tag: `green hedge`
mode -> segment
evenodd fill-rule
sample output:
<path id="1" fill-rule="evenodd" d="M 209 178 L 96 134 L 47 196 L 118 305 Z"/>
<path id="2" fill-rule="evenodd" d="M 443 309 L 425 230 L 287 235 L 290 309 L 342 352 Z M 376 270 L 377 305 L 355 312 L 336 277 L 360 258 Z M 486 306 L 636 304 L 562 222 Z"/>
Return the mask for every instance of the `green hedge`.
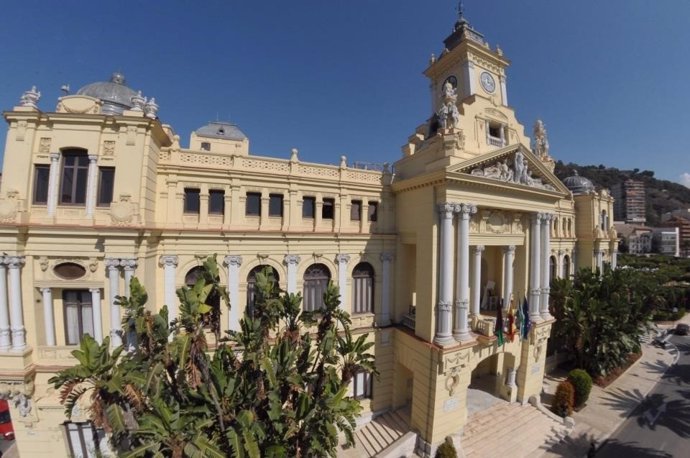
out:
<path id="1" fill-rule="evenodd" d="M 592 378 L 587 372 L 581 369 L 573 369 L 568 375 L 568 380 L 572 385 L 574 389 L 574 407 L 580 407 L 584 405 L 588 399 L 592 386 Z"/>

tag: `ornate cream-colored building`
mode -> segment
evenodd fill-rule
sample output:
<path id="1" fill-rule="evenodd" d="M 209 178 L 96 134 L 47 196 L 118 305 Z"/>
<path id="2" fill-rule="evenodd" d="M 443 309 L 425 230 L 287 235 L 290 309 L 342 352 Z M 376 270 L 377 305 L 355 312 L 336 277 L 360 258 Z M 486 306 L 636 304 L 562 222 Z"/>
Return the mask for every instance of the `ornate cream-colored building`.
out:
<path id="1" fill-rule="evenodd" d="M 578 267 L 601 268 L 607 262 L 615 266 L 616 233 L 612 229 L 612 199 L 581 177 L 570 177 L 567 186 L 555 177 L 544 124 L 536 122 L 532 143 L 509 105 L 506 70 L 510 62 L 460 16 L 439 57 L 432 57 L 425 74 L 430 80 L 433 111 L 408 139 L 399 162 L 376 170 L 350 167 L 343 156 L 338 166 L 302 162 L 294 149 L 288 159 L 254 156 L 241 129 L 229 123 L 213 122 L 193 132 L 186 149 L 171 127 L 157 118 L 158 105 L 128 87 L 121 73 L 60 98 L 52 112 L 39 109 L 40 94 L 34 87 L 4 116 L 9 125 L 4 157 L 0 206 L 0 396 L 10 398 L 19 451 L 24 457 L 67 456 L 70 443 L 94 444 L 78 418 L 64 426 L 63 408 L 47 381 L 56 371 L 73 363 L 70 353 L 85 332 L 101 341 L 107 334 L 118 345 L 121 311 L 113 297 L 126 293 L 129 280 L 135 275 L 148 287 L 152 306 L 169 305 L 173 317 L 177 314 L 175 289 L 193 280 L 201 259 L 216 252 L 221 260 L 232 308 L 223 310 L 223 329 L 236 329 L 245 306 L 251 303 L 255 271 L 263 266 L 272 266 L 284 290 L 304 293 L 304 308 L 318 309 L 323 285 L 331 280 L 340 287 L 343 308 L 352 314 L 354 331 L 374 338 L 379 380 L 358 375 L 352 393 L 362 398 L 366 413 L 361 422 L 388 411 L 407 408 L 410 430 L 418 433 L 418 453 L 429 454 L 448 435 L 461 430 L 467 419 L 466 393 L 477 374 L 493 377 L 496 396 L 523 403 L 541 391 L 547 341 L 553 321 L 548 308 L 550 278 L 571 275 Z M 497 344 L 494 332 L 496 307 L 527 297 L 532 327 L 529 339 Z"/>

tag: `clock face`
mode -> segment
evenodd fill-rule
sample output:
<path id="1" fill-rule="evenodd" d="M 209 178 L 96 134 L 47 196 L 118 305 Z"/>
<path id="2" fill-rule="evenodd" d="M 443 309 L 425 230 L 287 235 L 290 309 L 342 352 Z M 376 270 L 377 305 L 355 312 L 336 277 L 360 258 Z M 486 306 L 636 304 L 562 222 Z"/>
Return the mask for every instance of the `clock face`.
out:
<path id="1" fill-rule="evenodd" d="M 483 72 L 480 76 L 480 80 L 481 84 L 485 91 L 489 93 L 493 93 L 496 87 L 494 78 L 491 74 L 487 72 Z"/>

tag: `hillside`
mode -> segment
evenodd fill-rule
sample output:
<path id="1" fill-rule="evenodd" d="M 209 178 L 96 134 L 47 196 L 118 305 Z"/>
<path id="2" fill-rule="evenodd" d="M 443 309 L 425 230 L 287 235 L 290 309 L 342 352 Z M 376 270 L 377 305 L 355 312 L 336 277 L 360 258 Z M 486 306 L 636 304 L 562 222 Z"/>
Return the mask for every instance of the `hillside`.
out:
<path id="1" fill-rule="evenodd" d="M 663 213 L 682 208 L 690 208 L 690 189 L 678 183 L 654 178 L 654 172 L 647 170 L 642 171 L 638 169 L 630 170 L 621 170 L 601 165 L 597 166 L 591 165 L 582 166 L 572 163 L 565 164 L 561 161 L 556 162 L 555 174 L 561 179 L 572 175 L 575 170 L 581 175 L 591 180 L 597 188 L 606 188 L 611 189 L 615 184 L 631 178 L 645 182 L 646 202 L 647 206 L 646 210 L 647 226 L 657 226 L 660 222 Z"/>

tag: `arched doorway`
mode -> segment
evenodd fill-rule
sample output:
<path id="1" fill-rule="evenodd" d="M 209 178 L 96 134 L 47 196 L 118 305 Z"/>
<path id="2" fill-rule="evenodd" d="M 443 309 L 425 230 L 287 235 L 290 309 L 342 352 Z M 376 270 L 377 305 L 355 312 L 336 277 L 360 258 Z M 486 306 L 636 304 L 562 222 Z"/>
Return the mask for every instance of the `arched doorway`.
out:
<path id="1" fill-rule="evenodd" d="M 516 376 L 517 366 L 517 358 L 512 353 L 506 352 L 500 352 L 492 355 L 479 362 L 472 372 L 467 397 L 467 401 L 468 417 L 478 411 L 483 410 L 501 400 L 510 401 L 515 401 L 517 393 L 514 386 L 510 387 L 510 383 L 514 383 L 510 376 L 511 371 Z"/>

